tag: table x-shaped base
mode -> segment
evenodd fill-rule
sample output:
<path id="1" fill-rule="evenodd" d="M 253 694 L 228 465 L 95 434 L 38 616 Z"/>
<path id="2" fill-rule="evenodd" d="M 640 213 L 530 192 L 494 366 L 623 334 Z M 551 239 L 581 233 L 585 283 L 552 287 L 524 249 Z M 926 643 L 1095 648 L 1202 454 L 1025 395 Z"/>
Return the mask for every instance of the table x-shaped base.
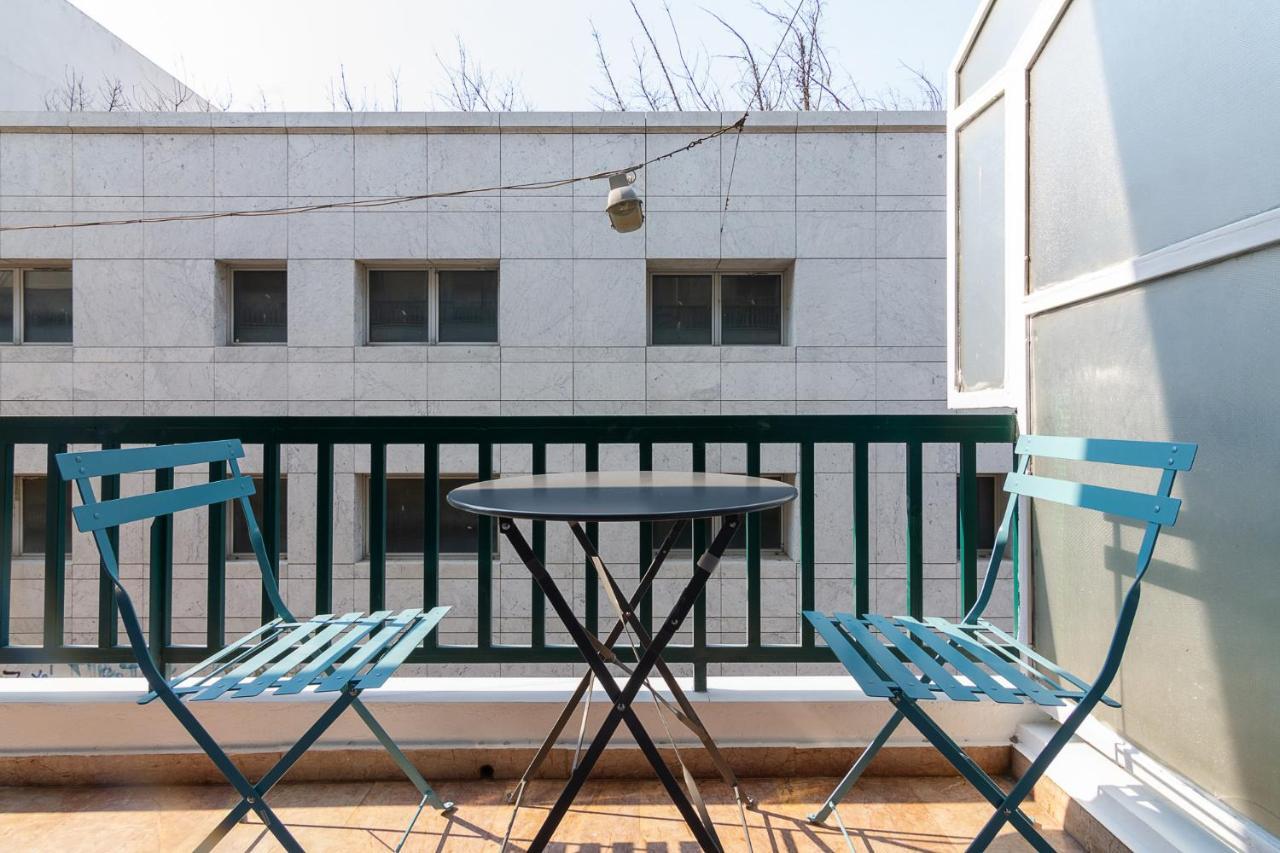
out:
<path id="1" fill-rule="evenodd" d="M 737 790 L 737 782 L 660 656 L 695 604 L 741 523 L 741 516 L 727 516 L 660 629 L 650 638 L 633 611 L 647 589 L 685 521 L 670 533 L 633 596 L 626 600 L 578 523 L 569 523 L 605 586 L 620 619 L 603 643 L 581 624 L 546 569 L 511 519 L 504 518 L 498 523 L 584 657 L 590 671 L 517 788 L 517 797 L 572 713 L 573 708 L 588 689 L 592 677 L 599 682 L 613 704 L 530 846 L 530 851 L 543 851 L 619 725 L 624 723 L 703 850 L 722 851 L 722 846 L 705 810 L 696 808 L 676 781 L 633 709 L 634 700 L 653 669 L 657 668 L 681 707 L 679 717 L 708 748 L 723 777 Z M 607 666 L 609 662 L 619 663 L 611 647 L 628 627 L 638 635 L 642 651 L 624 686 L 620 687 Z M 686 782 L 692 786 L 692 777 L 686 773 Z"/>

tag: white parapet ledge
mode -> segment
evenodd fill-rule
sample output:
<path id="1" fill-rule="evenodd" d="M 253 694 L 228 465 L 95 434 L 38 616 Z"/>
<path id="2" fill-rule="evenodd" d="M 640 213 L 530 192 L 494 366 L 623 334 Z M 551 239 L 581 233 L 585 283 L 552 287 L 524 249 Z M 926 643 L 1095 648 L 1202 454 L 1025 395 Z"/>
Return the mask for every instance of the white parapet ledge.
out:
<path id="1" fill-rule="evenodd" d="M 52 678 L 0 680 L 0 755 L 194 752 L 190 738 L 159 701 L 140 707 L 135 701 L 147 690 L 142 678 Z M 480 748 L 537 746 L 578 684 L 574 678 L 503 678 L 392 678 L 383 689 L 365 692 L 364 699 L 405 748 Z M 894 711 L 886 700 L 866 696 L 846 676 L 784 677 L 712 677 L 707 693 L 693 693 L 691 682 L 680 681 L 718 743 L 727 747 L 785 746 L 815 748 L 866 745 Z M 282 698 L 272 696 L 187 703 L 220 743 L 235 752 L 274 751 L 288 747 L 335 695 L 310 692 Z M 940 701 L 929 703 L 929 713 L 961 743 L 971 746 L 1006 746 L 1020 724 L 1046 719 L 1035 706 Z M 330 731 L 319 748 L 373 748 L 377 743 L 355 714 L 346 714 Z M 638 713 L 650 731 L 662 731 L 652 696 L 643 690 L 635 702 Z M 922 746 L 927 742 L 910 726 L 901 726 L 890 741 L 890 746 Z M 592 695 L 592 728 L 610 707 L 605 693 L 597 688 Z M 696 741 L 677 723 L 671 729 L 681 744 Z M 576 739 L 576 718 L 560 740 L 566 746 Z M 619 731 L 614 746 L 635 746 L 627 734 Z"/>
<path id="2" fill-rule="evenodd" d="M 1050 765 L 1045 776 L 1132 851 L 1244 851 L 1248 853 L 1278 853 L 1280 840 L 1229 808 L 1207 792 L 1149 757 L 1091 717 Z M 1059 727 L 1057 722 L 1049 720 L 1019 725 L 1014 748 L 1032 761 Z"/>
<path id="3" fill-rule="evenodd" d="M 202 113 L 0 111 L 0 130 L 8 132 L 181 133 L 385 133 L 390 132 L 543 133 L 705 133 L 738 121 L 742 112 L 511 112 L 507 113 L 453 112 L 298 112 Z M 946 114 L 940 111 L 772 111 L 749 113 L 745 128 L 748 133 L 843 132 L 945 132 Z"/>

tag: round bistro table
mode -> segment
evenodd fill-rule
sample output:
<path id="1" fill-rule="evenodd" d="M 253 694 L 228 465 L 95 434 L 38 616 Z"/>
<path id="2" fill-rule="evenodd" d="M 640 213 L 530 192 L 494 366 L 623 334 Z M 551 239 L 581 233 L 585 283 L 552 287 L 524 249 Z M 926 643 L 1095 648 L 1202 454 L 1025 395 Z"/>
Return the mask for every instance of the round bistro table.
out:
<path id="1" fill-rule="evenodd" d="M 543 851 L 619 725 L 625 724 L 703 850 L 723 850 L 692 776 L 686 769 L 684 774 L 689 796 L 682 790 L 631 706 L 655 668 L 677 703 L 676 716 L 700 739 L 724 781 L 733 788 L 740 809 L 750 802 L 661 655 L 693 607 L 748 513 L 774 508 L 797 498 L 794 486 L 774 480 L 730 474 L 662 472 L 590 472 L 507 477 L 470 484 L 450 491 L 446 500 L 457 509 L 498 518 L 499 530 L 507 537 L 584 657 L 589 670 L 511 796 L 517 810 L 525 789 L 585 694 L 589 702 L 592 681 L 598 681 L 613 704 L 531 844 L 530 851 Z M 513 520 L 566 521 L 598 576 L 617 615 L 617 623 L 603 641 L 583 626 Z M 674 522 L 630 598 L 623 593 L 582 527 L 583 522 Z M 690 520 L 721 517 L 720 530 L 696 562 L 697 567 L 656 634 L 650 635 L 635 613 L 665 559 Z M 611 650 L 624 632 L 638 642 L 634 667 L 621 663 Z M 607 667 L 611 661 L 628 671 L 628 680 L 621 687 Z"/>

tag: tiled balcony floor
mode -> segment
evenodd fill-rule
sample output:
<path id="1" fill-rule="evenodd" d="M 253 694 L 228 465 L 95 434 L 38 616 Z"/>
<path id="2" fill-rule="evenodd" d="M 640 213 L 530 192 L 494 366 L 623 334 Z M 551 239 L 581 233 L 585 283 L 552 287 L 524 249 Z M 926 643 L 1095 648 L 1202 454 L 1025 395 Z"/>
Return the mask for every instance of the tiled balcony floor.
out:
<path id="1" fill-rule="evenodd" d="M 228 788 L 219 786 L 91 788 L 0 788 L 0 849 L 31 851 L 190 851 L 236 800 Z M 840 810 L 858 851 L 960 851 L 990 814 L 990 806 L 959 777 L 867 777 Z M 418 799 L 415 791 L 407 784 L 384 782 L 279 785 L 269 800 L 308 851 L 387 851 L 393 848 Z M 558 842 L 548 849 L 569 853 L 695 853 L 697 847 L 658 783 L 623 779 L 590 783 L 557 832 Z M 759 812 L 747 812 L 755 851 L 846 850 L 838 830 L 811 826 L 804 821 L 837 780 L 808 778 L 749 780 L 744 784 L 763 803 Z M 452 819 L 424 811 L 406 851 L 495 851 L 507 825 L 511 809 L 502 801 L 509 781 L 441 782 L 440 792 L 460 805 Z M 532 786 L 513 832 L 511 850 L 524 850 L 562 783 L 547 779 Z M 722 786 L 708 781 L 702 790 L 727 850 L 746 850 L 735 807 Z M 241 824 L 219 845 L 219 851 L 275 850 L 279 847 L 259 823 Z M 1056 850 L 1080 850 L 1043 804 L 1032 802 L 1026 808 Z M 1030 849 L 1016 833 L 1007 828 L 990 849 L 1002 851 Z"/>

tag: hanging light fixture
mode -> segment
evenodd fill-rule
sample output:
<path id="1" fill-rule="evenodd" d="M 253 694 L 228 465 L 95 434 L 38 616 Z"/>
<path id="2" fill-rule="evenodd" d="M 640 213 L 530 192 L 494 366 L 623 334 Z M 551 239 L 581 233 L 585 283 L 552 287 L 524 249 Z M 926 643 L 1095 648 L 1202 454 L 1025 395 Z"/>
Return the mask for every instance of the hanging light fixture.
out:
<path id="1" fill-rule="evenodd" d="M 633 185 L 637 175 L 633 170 L 609 175 L 610 188 L 605 209 L 609 217 L 612 229 L 620 233 L 628 233 L 639 229 L 644 221 L 643 202 Z"/>

